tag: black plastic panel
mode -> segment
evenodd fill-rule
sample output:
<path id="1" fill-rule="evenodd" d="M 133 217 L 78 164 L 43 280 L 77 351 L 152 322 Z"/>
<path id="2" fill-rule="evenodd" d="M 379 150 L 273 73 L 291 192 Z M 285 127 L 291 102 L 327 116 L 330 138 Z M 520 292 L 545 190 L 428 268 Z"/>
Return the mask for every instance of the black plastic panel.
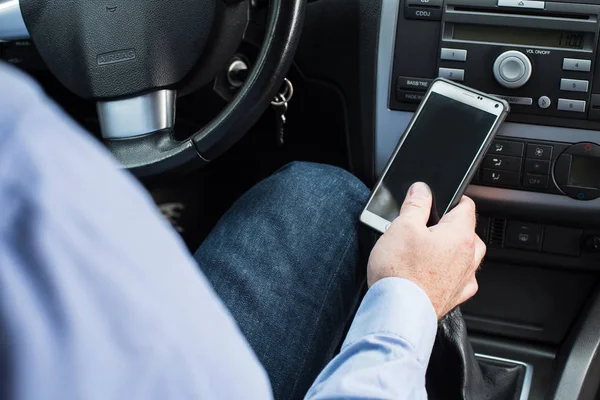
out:
<path id="1" fill-rule="evenodd" d="M 375 96 L 377 48 L 381 7 L 381 0 L 320 0 L 308 4 L 304 29 L 296 55 L 296 62 L 308 78 L 326 81 L 335 85 L 344 97 L 347 115 L 348 145 L 351 156 L 352 172 L 367 184 L 372 184 L 374 180 L 373 153 L 374 155 Z"/>
<path id="2" fill-rule="evenodd" d="M 488 247 L 486 259 L 507 264 L 520 264 L 545 268 L 575 271 L 600 271 L 600 231 L 593 229 L 584 230 L 580 227 L 561 226 L 557 224 L 546 224 L 537 219 L 526 219 L 522 217 L 505 218 L 498 216 L 488 216 L 480 213 L 478 216 L 477 233 Z"/>
<path id="3" fill-rule="evenodd" d="M 547 343 L 558 343 L 563 340 L 598 278 L 591 273 L 581 273 L 518 265 L 512 265 L 490 261 L 485 263 L 478 275 L 480 289 L 477 295 L 462 307 L 469 330 Z"/>
<path id="4" fill-rule="evenodd" d="M 557 400 L 568 399 L 591 400 L 595 398 L 600 387 L 600 291 L 596 290 L 591 298 L 587 307 L 558 354 L 558 360 L 559 370 L 555 382 L 553 399 Z"/>
<path id="5" fill-rule="evenodd" d="M 432 79 L 436 77 L 436 68 L 438 53 L 438 43 L 441 30 L 441 25 L 439 21 L 406 19 L 405 14 L 404 1 L 400 0 L 400 4 L 396 37 L 396 45 L 392 76 L 393 84 L 395 88 L 399 81 L 399 77 L 414 77 Z M 403 97 L 397 98 L 395 90 L 391 91 L 390 108 L 395 109 L 399 108 L 403 104 L 407 104 L 399 101 Z M 418 103 L 414 96 L 408 99 L 408 103 Z"/>

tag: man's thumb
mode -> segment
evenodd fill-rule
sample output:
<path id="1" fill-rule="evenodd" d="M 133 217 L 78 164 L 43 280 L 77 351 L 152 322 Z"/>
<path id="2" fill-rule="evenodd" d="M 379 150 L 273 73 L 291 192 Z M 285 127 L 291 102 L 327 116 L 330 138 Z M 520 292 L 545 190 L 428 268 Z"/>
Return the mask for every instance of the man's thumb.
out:
<path id="1" fill-rule="evenodd" d="M 421 182 L 417 182 L 412 185 L 409 190 L 400 211 L 399 219 L 408 219 L 420 224 L 426 225 L 429 219 L 432 205 L 432 194 L 429 186 Z"/>

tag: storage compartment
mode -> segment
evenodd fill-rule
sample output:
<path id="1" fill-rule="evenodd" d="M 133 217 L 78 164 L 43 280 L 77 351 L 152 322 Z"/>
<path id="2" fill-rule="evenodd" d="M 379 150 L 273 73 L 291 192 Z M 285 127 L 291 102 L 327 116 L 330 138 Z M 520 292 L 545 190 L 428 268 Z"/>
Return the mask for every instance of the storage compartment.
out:
<path id="1" fill-rule="evenodd" d="M 479 291 L 474 298 L 461 307 L 470 331 L 486 333 L 550 343 L 558 343 L 563 340 L 568 330 L 580 312 L 598 278 L 597 274 L 586 272 L 577 272 L 490 262 L 485 263 L 478 275 Z"/>

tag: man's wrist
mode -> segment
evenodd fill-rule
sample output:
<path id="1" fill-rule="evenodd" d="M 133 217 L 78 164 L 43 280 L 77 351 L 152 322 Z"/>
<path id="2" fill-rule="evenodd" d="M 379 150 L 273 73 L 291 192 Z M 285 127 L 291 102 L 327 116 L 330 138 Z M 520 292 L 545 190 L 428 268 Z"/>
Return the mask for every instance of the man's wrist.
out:
<path id="1" fill-rule="evenodd" d="M 414 348 L 419 361 L 424 367 L 428 364 L 437 330 L 437 315 L 429 298 L 423 290 L 416 284 L 408 280 L 400 278 L 385 278 L 376 282 L 367 292 L 355 317 L 354 321 L 345 341 L 343 347 L 347 346 L 370 335 L 393 335 L 401 338 Z"/>

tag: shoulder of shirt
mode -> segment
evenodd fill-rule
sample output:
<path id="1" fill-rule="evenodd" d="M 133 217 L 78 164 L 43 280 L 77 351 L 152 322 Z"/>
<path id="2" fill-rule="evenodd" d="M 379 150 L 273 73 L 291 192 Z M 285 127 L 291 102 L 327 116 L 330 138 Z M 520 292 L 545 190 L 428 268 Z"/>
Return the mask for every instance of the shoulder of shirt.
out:
<path id="1" fill-rule="evenodd" d="M 73 175 L 77 175 L 76 185 L 85 185 L 91 184 L 84 174 L 89 178 L 93 173 L 96 181 L 101 178 L 108 162 L 98 155 L 102 149 L 47 96 L 35 81 L 24 73 L 6 64 L 0 63 L 0 139 L 0 207 L 6 217 L 0 223 L 0 233 L 11 228 L 10 217 L 15 217 L 23 212 L 23 207 L 30 207 L 28 213 L 37 212 L 54 212 L 59 195 L 58 191 L 63 190 L 62 196 L 65 196 L 63 182 Z M 77 195 L 84 187 L 79 187 L 71 195 Z"/>
<path id="2" fill-rule="evenodd" d="M 0 98 L 0 110 L 26 111 L 28 105 L 30 107 L 42 98 L 43 90 L 32 78 L 25 73 L 5 63 L 0 62 L 0 92 L 3 94 Z M 18 115 L 14 114 L 11 116 L 16 117 Z M 10 116 L 7 112 L 5 116 Z"/>

